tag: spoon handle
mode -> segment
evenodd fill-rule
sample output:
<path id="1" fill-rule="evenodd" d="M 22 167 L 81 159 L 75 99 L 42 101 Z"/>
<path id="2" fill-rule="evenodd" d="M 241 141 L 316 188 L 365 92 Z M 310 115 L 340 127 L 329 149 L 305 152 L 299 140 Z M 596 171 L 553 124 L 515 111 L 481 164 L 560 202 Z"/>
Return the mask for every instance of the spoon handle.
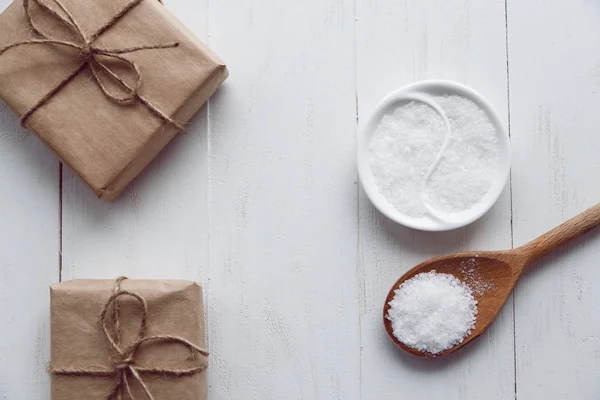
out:
<path id="1" fill-rule="evenodd" d="M 588 232 L 600 224 L 600 204 L 597 204 L 578 215 L 570 219 L 553 229 L 530 242 L 514 250 L 525 258 L 525 265 L 529 264 L 539 259 L 558 247 Z"/>

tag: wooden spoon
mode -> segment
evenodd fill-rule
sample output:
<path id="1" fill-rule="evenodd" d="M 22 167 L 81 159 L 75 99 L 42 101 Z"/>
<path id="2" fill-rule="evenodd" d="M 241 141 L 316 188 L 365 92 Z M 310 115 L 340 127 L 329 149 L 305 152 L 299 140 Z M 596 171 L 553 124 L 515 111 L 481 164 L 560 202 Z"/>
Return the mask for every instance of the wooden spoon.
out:
<path id="1" fill-rule="evenodd" d="M 425 358 L 439 357 L 450 354 L 469 343 L 483 333 L 494 321 L 526 267 L 558 247 L 593 229 L 600 224 L 600 204 L 598 204 L 525 245 L 512 250 L 502 251 L 470 252 L 459 253 L 433 258 L 414 267 L 397 280 L 386 297 L 383 313 L 384 326 L 389 336 L 398 347 L 411 354 Z M 473 294 L 478 303 L 478 312 L 474 329 L 461 343 L 440 353 L 434 354 L 419 351 L 408 346 L 399 341 L 393 334 L 392 324 L 386 317 L 390 308 L 389 303 L 395 295 L 394 291 L 405 281 L 420 273 L 425 273 L 433 270 L 453 275 L 468 285 L 475 275 L 478 282 L 483 283 L 484 290 L 480 291 L 474 290 Z"/>

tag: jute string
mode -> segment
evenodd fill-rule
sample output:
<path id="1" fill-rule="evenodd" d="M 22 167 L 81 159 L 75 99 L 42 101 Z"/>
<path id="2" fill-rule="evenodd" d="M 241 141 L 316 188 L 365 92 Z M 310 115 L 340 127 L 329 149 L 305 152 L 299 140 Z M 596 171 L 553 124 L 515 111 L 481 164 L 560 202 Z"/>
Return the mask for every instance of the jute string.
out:
<path id="1" fill-rule="evenodd" d="M 147 336 L 147 325 L 148 313 L 146 301 L 143 297 L 135 293 L 121 289 L 121 284 L 125 277 L 119 277 L 115 284 L 114 293 L 105 304 L 100 315 L 101 327 L 110 350 L 112 365 L 112 369 L 104 369 L 96 367 L 75 367 L 65 368 L 50 366 L 49 372 L 56 375 L 102 377 L 115 377 L 115 385 L 105 400 L 122 400 L 125 393 L 132 400 L 139 400 L 134 396 L 130 383 L 131 378 L 142 388 L 147 400 L 156 400 L 142 377 L 143 373 L 154 374 L 159 374 L 170 377 L 179 377 L 199 373 L 207 369 L 207 361 L 202 362 L 195 366 L 184 368 L 170 368 L 157 366 L 147 367 L 136 365 L 136 355 L 142 345 L 147 346 L 167 343 L 184 345 L 190 349 L 193 356 L 200 355 L 206 360 L 209 354 L 206 350 L 183 338 L 175 335 L 159 335 Z M 137 300 L 141 309 L 141 321 L 137 336 L 133 343 L 124 348 L 120 346 L 121 337 L 119 298 L 127 296 Z M 114 336 L 110 333 L 107 324 L 107 315 L 112 306 L 112 311 Z"/>
<path id="2" fill-rule="evenodd" d="M 88 66 L 94 80 L 108 99 L 119 104 L 131 104 L 138 101 L 157 117 L 181 131 L 184 130 L 183 126 L 172 118 L 165 114 L 139 93 L 142 80 L 142 75 L 138 66 L 135 62 L 128 59 L 122 55 L 146 50 L 175 48 L 179 46 L 179 42 L 151 45 L 142 45 L 118 49 L 111 49 L 99 47 L 94 44 L 97 39 L 135 7 L 144 0 L 133 0 L 127 4 L 105 24 L 87 38 L 81 27 L 60 0 L 51 0 L 58 6 L 62 13 L 57 12 L 39 0 L 31 0 L 47 14 L 66 27 L 77 37 L 76 41 L 63 40 L 52 36 L 41 29 L 32 16 L 30 0 L 23 0 L 23 5 L 26 17 L 31 29 L 40 38 L 19 41 L 0 48 L 0 56 L 11 49 L 24 46 L 41 45 L 55 45 L 78 50 L 77 56 L 81 59 L 80 65 L 60 82 L 57 86 L 45 95 L 27 111 L 21 116 L 21 125 L 25 127 L 28 120 L 32 114 L 46 104 L 63 88 L 83 70 Z M 123 77 L 111 69 L 106 62 L 107 58 L 120 63 L 135 77 L 135 83 L 132 87 Z M 125 95 L 111 93 L 103 79 L 108 79 L 119 85 L 125 91 Z"/>

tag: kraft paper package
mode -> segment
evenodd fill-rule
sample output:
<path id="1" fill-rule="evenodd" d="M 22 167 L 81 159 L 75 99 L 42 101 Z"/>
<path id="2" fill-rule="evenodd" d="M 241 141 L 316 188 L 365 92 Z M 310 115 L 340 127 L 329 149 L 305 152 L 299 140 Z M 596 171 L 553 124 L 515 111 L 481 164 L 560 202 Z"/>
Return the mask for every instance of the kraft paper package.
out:
<path id="1" fill-rule="evenodd" d="M 151 398 L 158 400 L 206 400 L 207 393 L 206 370 L 208 363 L 208 354 L 204 349 L 204 332 L 205 328 L 201 287 L 196 283 L 188 281 L 164 280 L 140 280 L 120 278 L 116 280 L 72 280 L 51 286 L 51 360 L 49 368 L 51 375 L 51 400 L 93 399 L 104 400 L 121 399 L 144 400 Z"/>
<path id="2" fill-rule="evenodd" d="M 184 126 L 229 75 L 224 63 L 157 0 L 15 0 L 0 16 L 0 97 L 21 119 L 22 124 L 37 134 L 55 154 L 89 185 L 100 198 L 112 202 Z"/>

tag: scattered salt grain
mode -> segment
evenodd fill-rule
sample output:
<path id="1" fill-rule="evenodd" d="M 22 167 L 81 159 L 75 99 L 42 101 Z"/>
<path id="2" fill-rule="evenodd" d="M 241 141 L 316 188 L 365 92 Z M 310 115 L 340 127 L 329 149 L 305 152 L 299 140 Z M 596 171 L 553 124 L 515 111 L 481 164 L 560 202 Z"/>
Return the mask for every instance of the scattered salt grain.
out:
<path id="1" fill-rule="evenodd" d="M 470 288 L 452 275 L 433 271 L 425 273 L 421 273 L 402 283 L 399 288 L 394 291 L 395 295 L 389 303 L 389 308 L 386 318 L 391 321 L 394 336 L 401 342 L 410 347 L 422 352 L 437 354 L 462 342 L 470 333 L 474 327 L 477 313 L 477 303 Z"/>
<path id="2" fill-rule="evenodd" d="M 424 217 L 427 212 L 423 199 L 425 194 L 430 206 L 444 213 L 455 213 L 467 210 L 477 204 L 489 190 L 500 165 L 500 154 L 499 141 L 494 127 L 485 112 L 470 100 L 456 95 L 432 96 L 431 99 L 444 110 L 450 125 L 450 140 L 443 153 L 439 155 L 448 132 L 443 118 L 427 104 L 419 102 L 410 102 L 399 107 L 383 118 L 375 131 L 369 146 L 369 163 L 377 186 L 381 194 L 403 214 L 416 218 Z M 439 163 L 425 183 L 427 172 L 439 157 Z"/>
<path id="3" fill-rule="evenodd" d="M 466 285 L 472 290 L 474 294 L 480 296 L 493 289 L 494 287 L 493 283 L 486 280 L 480 272 L 478 265 L 478 259 L 473 257 L 461 262 L 460 267 L 460 272 L 464 275 L 463 280 Z"/>

